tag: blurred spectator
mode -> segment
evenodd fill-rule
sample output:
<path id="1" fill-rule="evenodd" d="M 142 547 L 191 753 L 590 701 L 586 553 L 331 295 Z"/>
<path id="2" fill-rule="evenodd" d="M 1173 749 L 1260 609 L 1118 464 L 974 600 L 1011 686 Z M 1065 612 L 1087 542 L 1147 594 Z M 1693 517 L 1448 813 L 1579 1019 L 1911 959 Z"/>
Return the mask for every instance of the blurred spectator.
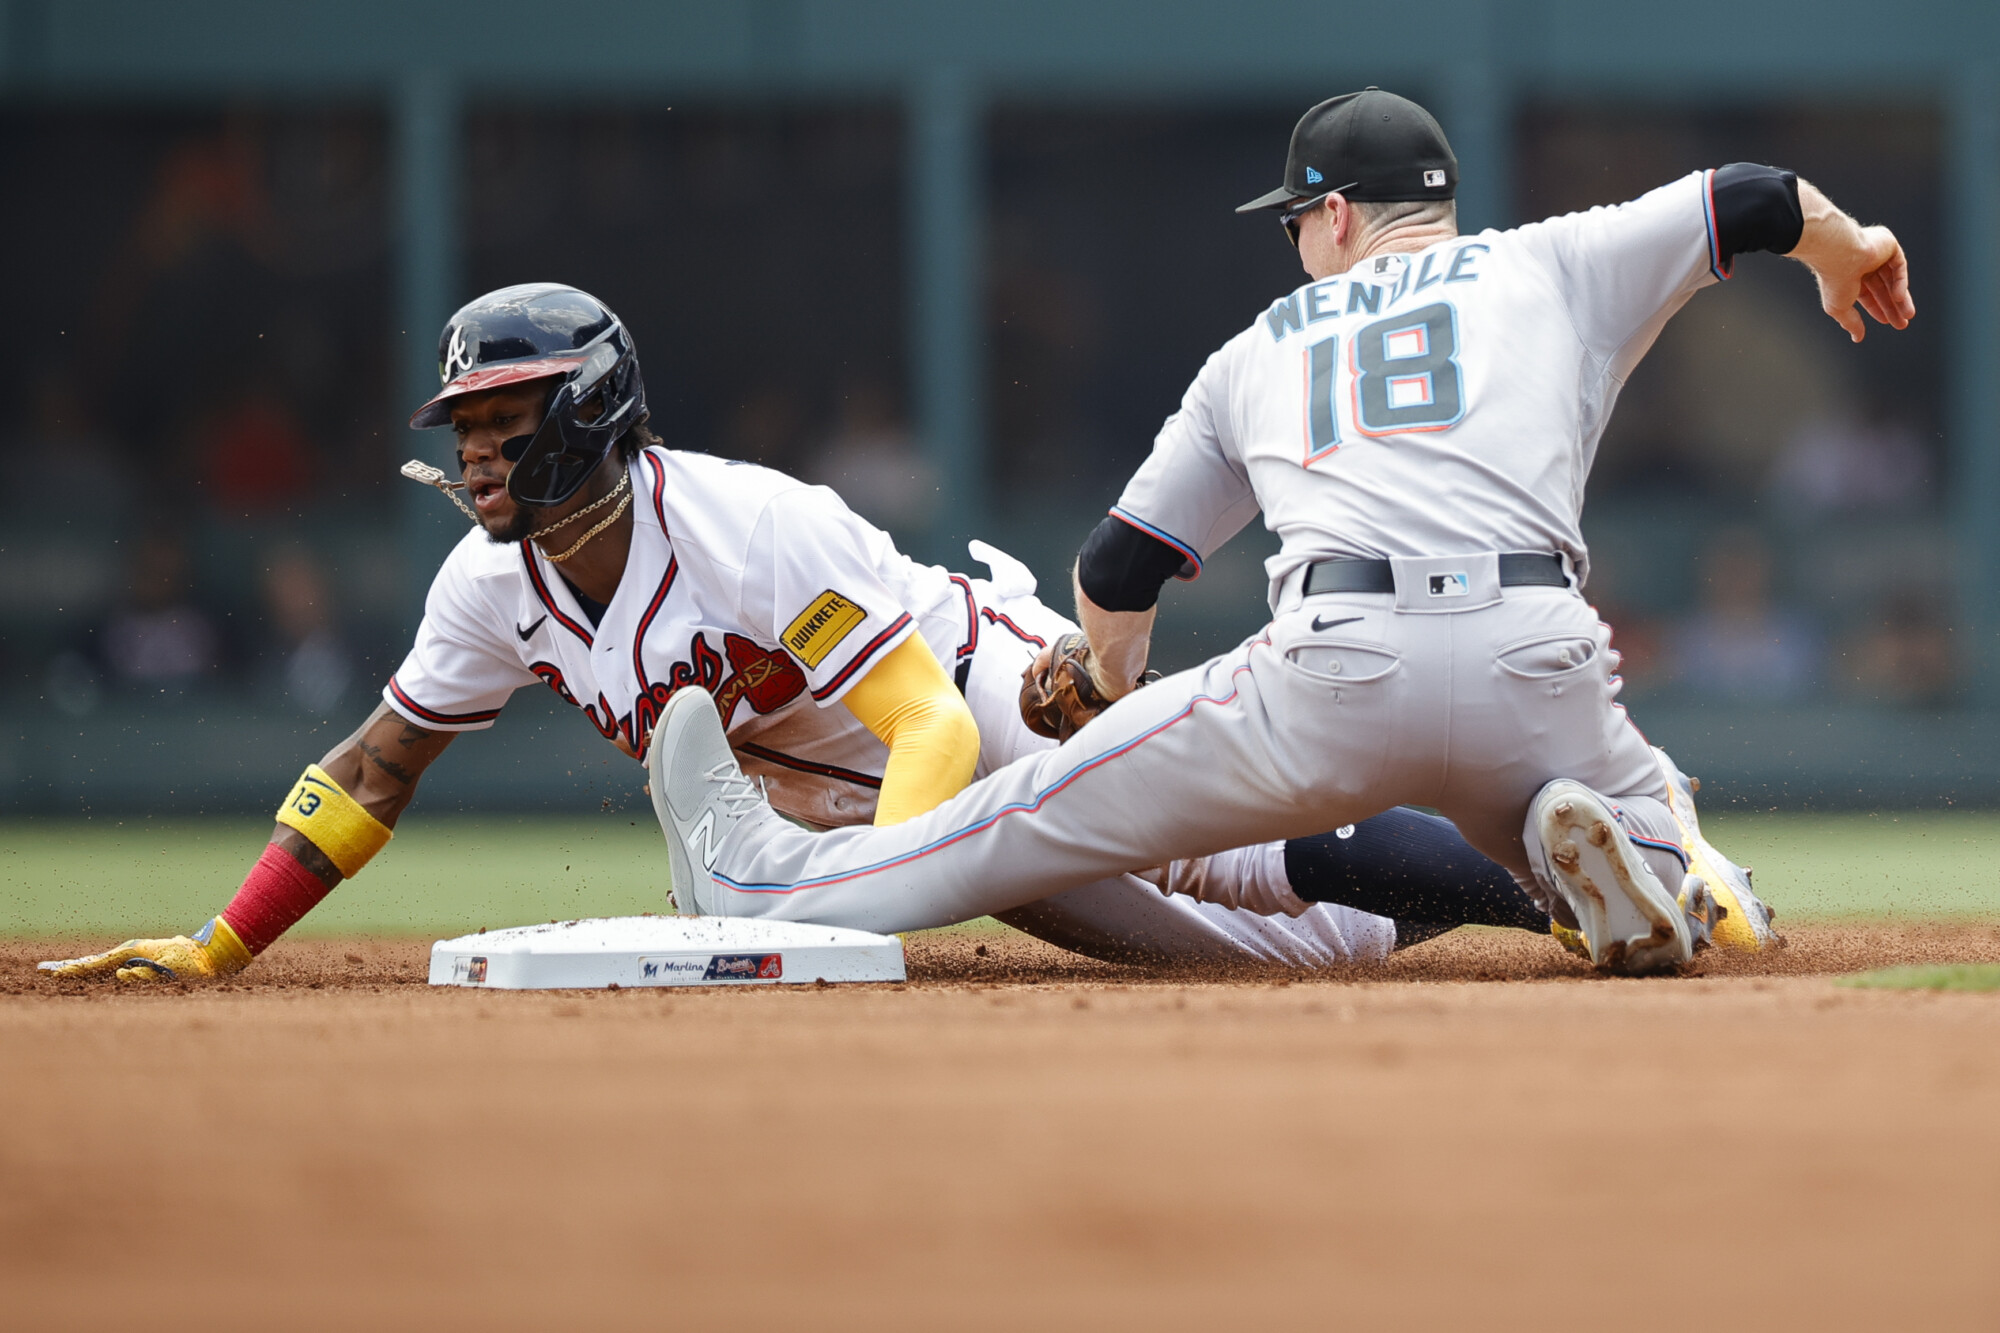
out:
<path id="1" fill-rule="evenodd" d="M 216 669 L 218 654 L 217 634 L 210 620 L 191 600 L 187 551 L 176 537 L 157 533 L 140 539 L 132 554 L 127 597 L 106 622 L 103 638 L 105 666 L 114 679 L 126 684 L 164 692 L 189 688 Z"/>
<path id="2" fill-rule="evenodd" d="M 203 465 L 210 502 L 233 515 L 280 510 L 303 499 L 312 473 L 309 447 L 291 411 L 275 396 L 261 391 L 246 396 L 204 430 Z"/>
<path id="3" fill-rule="evenodd" d="M 1822 653 L 1819 637 L 1807 620 L 1793 612 L 1773 605 L 1770 599 L 1771 561 L 1767 546 L 1754 530 L 1726 529 L 1709 542 L 1701 561 L 1700 609 L 1680 628 L 1675 645 L 1677 677 L 1685 686 L 1702 695 L 1747 701 L 1785 701 L 1801 698 L 1814 688 Z"/>
<path id="4" fill-rule="evenodd" d="M 842 397 L 839 427 L 818 456 L 805 467 L 806 479 L 835 489 L 859 515 L 880 526 L 905 530 L 922 529 L 936 508 L 938 483 L 935 470 L 921 454 L 899 416 L 891 392 L 874 379 L 850 383 Z"/>
<path id="5" fill-rule="evenodd" d="M 1906 509 L 1921 505 L 1931 497 L 1933 461 L 1913 430 L 1878 411 L 1842 418 L 1815 418 L 1796 430 L 1773 463 L 1769 484 L 1773 495 L 1808 512 L 1846 512 Z"/>
<path id="6" fill-rule="evenodd" d="M 1861 696 L 1879 702 L 1911 706 L 1943 706 L 1951 701 L 1956 675 L 1955 653 L 1945 605 L 1936 593 L 1913 590 L 1885 598 L 1872 624 L 1849 641 L 1843 653 L 1847 687 Z"/>
<path id="7" fill-rule="evenodd" d="M 308 713 L 323 715 L 335 707 L 346 695 L 356 675 L 354 654 L 333 624 L 332 597 L 319 563 L 300 548 L 283 550 L 267 569 L 262 586 L 268 623 L 276 632 L 281 664 L 274 683 L 291 703 Z"/>

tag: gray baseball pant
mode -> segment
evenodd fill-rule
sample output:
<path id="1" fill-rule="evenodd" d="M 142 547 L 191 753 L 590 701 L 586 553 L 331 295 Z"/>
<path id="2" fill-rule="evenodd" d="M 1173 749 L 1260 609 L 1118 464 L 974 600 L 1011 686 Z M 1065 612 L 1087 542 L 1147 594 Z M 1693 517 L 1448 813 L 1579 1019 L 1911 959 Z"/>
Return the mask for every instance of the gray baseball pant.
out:
<path id="1" fill-rule="evenodd" d="M 1004 767 L 928 813 L 898 825 L 809 834 L 773 818 L 745 820 L 723 844 L 713 868 L 717 912 L 897 931 L 1003 912 L 1064 890 L 1172 860 L 1354 823 L 1399 803 L 1434 807 L 1544 902 L 1552 895 L 1537 840 L 1522 836 L 1531 797 L 1550 779 L 1571 778 L 1606 796 L 1671 894 L 1683 868 L 1662 774 L 1646 742 L 1619 708 L 1609 630 L 1574 590 L 1544 587 L 1500 588 L 1495 555 L 1484 556 L 1396 560 L 1397 594 L 1329 594 L 1303 599 L 1235 651 L 1132 693 L 1063 745 Z M 1453 595 L 1428 597 L 1439 573 Z"/>

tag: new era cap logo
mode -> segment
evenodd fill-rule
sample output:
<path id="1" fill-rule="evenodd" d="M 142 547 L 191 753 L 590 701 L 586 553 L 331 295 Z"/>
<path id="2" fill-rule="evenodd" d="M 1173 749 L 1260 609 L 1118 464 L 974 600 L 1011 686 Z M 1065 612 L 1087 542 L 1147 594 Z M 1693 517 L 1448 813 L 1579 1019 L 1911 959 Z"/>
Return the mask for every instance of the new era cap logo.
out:
<path id="1" fill-rule="evenodd" d="M 1446 183 L 1446 172 L 1442 170 L 1425 170 L 1424 175 L 1424 184 L 1426 188 L 1443 187 Z"/>
<path id="2" fill-rule="evenodd" d="M 1305 179 L 1308 184 L 1315 184 L 1322 183 L 1324 178 L 1322 174 L 1312 167 L 1308 166 L 1305 171 Z"/>

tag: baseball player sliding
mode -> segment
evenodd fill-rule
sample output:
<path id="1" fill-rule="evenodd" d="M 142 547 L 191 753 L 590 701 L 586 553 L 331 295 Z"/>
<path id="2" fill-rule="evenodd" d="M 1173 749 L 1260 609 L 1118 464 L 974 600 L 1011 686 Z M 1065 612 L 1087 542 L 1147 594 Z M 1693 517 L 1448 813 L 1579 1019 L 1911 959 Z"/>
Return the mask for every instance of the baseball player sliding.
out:
<path id="1" fill-rule="evenodd" d="M 436 576 L 415 645 L 361 728 L 303 774 L 280 808 L 274 836 L 231 903 L 195 935 L 128 942 L 99 956 L 44 966 L 66 975 L 201 979 L 236 972 L 384 847 L 424 773 L 458 733 L 490 726 L 514 689 L 546 684 L 628 755 L 643 760 L 657 720 L 678 694 L 696 690 L 709 717 L 727 718 L 726 767 L 709 763 L 697 780 L 728 773 L 739 786 L 713 789 L 733 817 L 766 792 L 779 811 L 813 827 L 895 824 L 940 804 L 976 776 L 1052 750 L 1080 704 L 1071 687 L 1056 700 L 1022 673 L 1048 644 L 1080 639 L 1075 626 L 1035 600 L 1033 576 L 1004 554 L 974 543 L 994 577 L 975 579 L 911 561 L 828 492 L 765 469 L 666 449 L 651 434 L 633 341 L 611 311 L 586 293 L 544 283 L 495 291 L 458 311 L 440 339 L 443 390 L 412 417 L 414 427 L 452 426 L 464 481 L 456 487 L 419 463 L 405 470 L 446 490 L 476 522 Z M 1444 820 L 1400 809 L 1335 832 L 1224 850 L 1159 870 L 1015 896 L 1001 907 L 1013 925 L 1064 947 L 1111 958 L 1253 960 L 1307 966 L 1373 958 L 1462 922 L 1549 930 L 1549 920 L 1498 866 L 1475 853 Z M 948 924 L 987 909 L 918 893 L 883 901 L 870 923 L 897 930 Z M 1755 948 L 1769 935 L 1760 913 L 1740 942 Z"/>
<path id="2" fill-rule="evenodd" d="M 1283 185 L 1244 207 L 1277 210 L 1311 281 L 1273 304 L 1209 359 L 1074 569 L 1089 681 L 1111 704 L 1058 748 L 1026 756 L 924 814 L 893 826 L 807 835 L 778 819 L 735 763 L 711 705 L 692 689 L 668 700 L 648 762 L 683 910 L 894 928 L 916 909 L 957 917 L 997 911 L 1137 868 L 1347 824 L 1403 803 L 1434 806 L 1569 926 L 1601 967 L 1637 974 L 1681 965 L 1713 922 L 1721 885 L 1689 865 L 1694 840 L 1675 808 L 1686 794 L 1619 708 L 1610 633 L 1580 595 L 1589 565 L 1578 522 L 1588 468 L 1620 387 L 1673 312 L 1750 250 L 1792 255 L 1815 273 L 1824 310 L 1860 341 L 1866 315 L 1900 329 L 1914 316 L 1903 251 L 1887 229 L 1861 226 L 1792 173 L 1742 163 L 1694 173 L 1625 204 L 1470 237 L 1458 235 L 1453 204 L 1458 165 L 1436 121 L 1414 102 L 1371 88 L 1314 106 L 1294 130 Z M 1283 545 L 1270 563 L 1272 620 L 1257 637 L 1200 667 L 1138 688 L 1162 584 L 1213 551 L 1260 511 Z"/>

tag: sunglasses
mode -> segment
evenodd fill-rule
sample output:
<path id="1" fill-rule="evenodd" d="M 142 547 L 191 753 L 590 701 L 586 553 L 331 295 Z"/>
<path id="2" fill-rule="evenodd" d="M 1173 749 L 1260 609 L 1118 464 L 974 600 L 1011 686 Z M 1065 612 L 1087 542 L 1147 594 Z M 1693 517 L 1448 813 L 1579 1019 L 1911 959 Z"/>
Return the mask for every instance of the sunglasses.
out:
<path id="1" fill-rule="evenodd" d="M 1300 201 L 1279 212 L 1279 220 L 1292 246 L 1296 249 L 1299 244 L 1300 226 L 1302 218 L 1315 208 L 1321 206 L 1329 195 L 1352 188 L 1359 182 L 1350 182 L 1349 184 Z"/>

